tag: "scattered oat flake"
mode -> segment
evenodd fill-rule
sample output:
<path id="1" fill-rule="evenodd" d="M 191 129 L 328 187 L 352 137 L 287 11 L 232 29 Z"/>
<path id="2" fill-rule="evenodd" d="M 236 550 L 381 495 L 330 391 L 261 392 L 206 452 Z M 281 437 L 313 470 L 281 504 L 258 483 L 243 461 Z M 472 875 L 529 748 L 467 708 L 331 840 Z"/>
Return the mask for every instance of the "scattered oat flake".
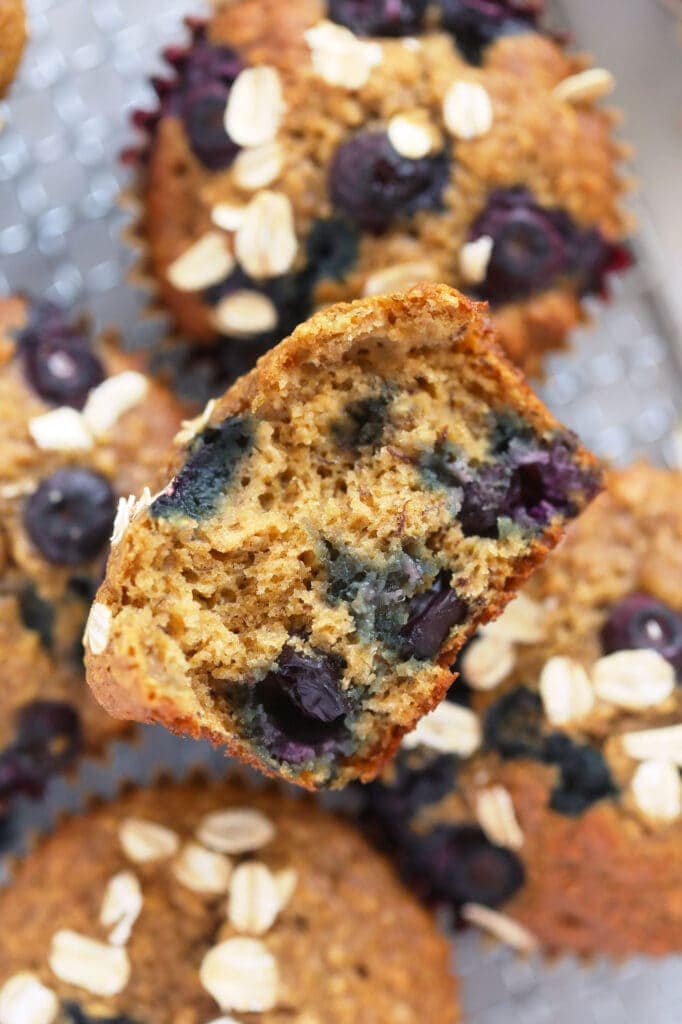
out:
<path id="1" fill-rule="evenodd" d="M 384 294 L 389 294 L 395 291 L 405 289 L 424 281 L 438 281 L 442 276 L 437 265 L 430 261 L 412 261 L 389 266 L 372 274 L 366 279 L 364 287 L 364 295 L 368 296 Z"/>
<path id="2" fill-rule="evenodd" d="M 291 267 L 297 255 L 298 243 L 295 232 L 292 205 L 288 197 L 281 193 L 264 190 L 258 193 L 247 206 L 242 223 L 235 236 L 235 249 L 240 265 L 252 277 L 258 279 L 273 277 L 286 273 Z"/>
<path id="3" fill-rule="evenodd" d="M 352 91 L 362 88 L 369 79 L 372 69 L 383 60 L 383 51 L 379 43 L 360 40 L 348 28 L 323 19 L 303 34 L 310 49 L 313 67 L 317 75 L 332 86 L 339 86 Z"/>
<path id="4" fill-rule="evenodd" d="M 284 155 L 282 145 L 276 139 L 258 146 L 240 151 L 233 164 L 231 173 L 233 182 L 241 189 L 255 191 L 266 187 L 276 181 L 282 171 Z"/>
<path id="5" fill-rule="evenodd" d="M 630 783 L 630 788 L 635 804 L 642 814 L 652 822 L 664 824 L 668 824 L 682 817 L 682 783 L 678 766 L 667 760 L 648 760 L 638 765 Z"/>
<path id="6" fill-rule="evenodd" d="M 203 959 L 200 969 L 201 984 L 217 1002 L 221 1009 L 252 1013 L 265 1012 L 273 1008 L 277 1003 L 279 984 L 279 974 L 276 960 L 261 940 L 250 938 L 231 938 L 212 948 Z"/>
<path id="7" fill-rule="evenodd" d="M 29 432 L 37 447 L 43 450 L 61 451 L 66 452 L 92 449 L 94 443 L 92 434 L 81 413 L 70 407 L 60 407 L 30 419 L 28 425 Z"/>
<path id="8" fill-rule="evenodd" d="M 557 99 L 576 104 L 593 102 L 611 93 L 614 89 L 616 84 L 613 76 L 608 70 L 601 68 L 591 68 L 565 78 L 553 88 L 553 94 Z"/>
<path id="9" fill-rule="evenodd" d="M 479 747 L 482 739 L 480 722 L 476 714 L 471 710 L 444 700 L 440 705 L 421 719 L 414 730 L 402 739 L 403 746 L 410 750 L 421 745 L 444 753 L 451 753 L 464 757 L 471 756 Z"/>
<path id="10" fill-rule="evenodd" d="M 95 602 L 91 607 L 86 624 L 83 639 L 84 645 L 95 655 L 100 655 L 107 649 L 112 619 L 112 612 L 107 606 L 100 602 Z"/>
<path id="11" fill-rule="evenodd" d="M 670 761 L 682 768 L 682 724 L 676 725 L 625 733 L 621 737 L 623 748 L 629 757 L 635 760 L 645 761 L 650 759 Z"/>
<path id="12" fill-rule="evenodd" d="M 170 858 L 176 854 L 179 848 L 179 837 L 174 831 L 154 822 L 130 817 L 123 820 L 119 827 L 119 840 L 126 856 L 135 863 L 143 864 Z"/>
<path id="13" fill-rule="evenodd" d="M 594 691 L 600 699 L 621 708 L 636 710 L 660 705 L 673 693 L 676 683 L 674 667 L 657 651 L 645 649 L 635 649 L 616 652 L 598 659 L 592 667 L 591 674 Z"/>
<path id="14" fill-rule="evenodd" d="M 166 275 L 171 285 L 179 291 L 188 292 L 198 291 L 220 282 L 228 276 L 234 267 L 234 258 L 229 245 L 229 241 L 222 232 L 210 230 L 170 264 L 166 271 Z"/>
<path id="15" fill-rule="evenodd" d="M 508 916 L 495 911 L 485 906 L 473 903 L 467 903 L 461 909 L 461 915 L 464 920 L 486 931 L 503 943 L 523 953 L 529 954 L 535 952 L 539 947 L 539 942 L 527 929 Z"/>
<path id="16" fill-rule="evenodd" d="M 142 909 L 143 903 L 142 892 L 139 881 L 134 873 L 130 871 L 123 871 L 112 877 L 106 887 L 100 914 L 100 923 L 106 928 L 113 928 L 108 937 L 109 943 L 114 946 L 123 946 L 128 942 L 134 925 Z"/>
<path id="17" fill-rule="evenodd" d="M 443 101 L 443 115 L 446 127 L 451 134 L 461 140 L 471 140 L 484 136 L 490 131 L 493 121 L 493 109 L 489 94 L 482 85 L 469 81 L 457 81 L 448 88 Z"/>
<path id="18" fill-rule="evenodd" d="M 42 983 L 37 976 L 29 972 L 21 972 L 8 979 L 0 990 L 0 1024 L 53 1024 L 59 1011 L 59 1002 L 54 992 Z"/>
<path id="19" fill-rule="evenodd" d="M 281 907 L 280 894 L 273 874 L 265 864 L 255 861 L 248 861 L 236 867 L 231 881 L 228 905 L 228 917 L 231 924 L 240 932 L 255 935 L 264 935 L 274 923 Z"/>
<path id="20" fill-rule="evenodd" d="M 471 641 L 464 652 L 462 660 L 462 673 L 468 685 L 477 690 L 482 691 L 494 689 L 507 678 L 514 668 L 516 661 L 516 653 L 514 645 L 508 641 L 489 634 L 482 634 Z"/>
<path id="21" fill-rule="evenodd" d="M 236 808 L 210 813 L 203 818 L 196 831 L 198 840 L 211 850 L 234 855 L 253 852 L 267 845 L 275 837 L 275 826 L 263 813 L 255 809 L 245 808 Z"/>
<path id="22" fill-rule="evenodd" d="M 174 876 L 180 883 L 194 892 L 219 895 L 228 892 L 232 870 L 231 861 L 223 854 L 214 852 L 197 843 L 187 842 L 173 865 Z"/>
<path id="23" fill-rule="evenodd" d="M 580 663 L 569 657 L 556 656 L 549 659 L 543 667 L 539 678 L 539 690 L 547 718 L 553 725 L 562 725 L 585 718 L 592 710 L 596 702 L 588 673 Z"/>
<path id="24" fill-rule="evenodd" d="M 459 253 L 459 264 L 462 275 L 466 282 L 470 284 L 481 284 L 487 276 L 488 267 L 494 246 L 494 241 L 492 237 L 487 235 L 483 235 L 478 238 L 463 245 Z"/>
<path id="25" fill-rule="evenodd" d="M 276 138 L 285 109 L 281 80 L 276 68 L 264 64 L 244 69 L 237 77 L 231 88 L 225 114 L 225 129 L 229 136 L 239 145 L 245 147 L 260 146 Z"/>
<path id="26" fill-rule="evenodd" d="M 105 944 L 82 935 L 74 931 L 65 929 L 57 932 L 53 936 L 49 958 L 49 965 L 55 975 L 63 981 L 76 986 L 98 996 L 111 996 L 119 994 L 127 985 L 130 975 L 130 964 L 125 949 Z"/>
<path id="27" fill-rule="evenodd" d="M 275 329 L 278 322 L 278 311 L 272 300 L 262 293 L 248 289 L 240 289 L 226 296 L 218 303 L 213 312 L 213 322 L 222 333 L 236 337 L 248 337 Z"/>
<path id="28" fill-rule="evenodd" d="M 293 868 L 285 868 L 275 873 L 274 877 L 279 896 L 279 907 L 280 913 L 289 904 L 295 892 L 298 882 L 298 872 Z"/>
<path id="29" fill-rule="evenodd" d="M 516 816 L 511 795 L 504 786 L 493 786 L 478 792 L 476 796 L 476 815 L 480 825 L 487 836 L 494 844 L 516 850 L 523 846 L 524 838 Z"/>
<path id="30" fill-rule="evenodd" d="M 497 638 L 520 644 L 533 644 L 543 639 L 545 634 L 545 618 L 546 612 L 544 606 L 521 593 L 516 596 L 506 607 L 501 615 L 495 621 L 488 623 L 482 627 L 482 633 L 487 636 L 493 635 Z"/>
<path id="31" fill-rule="evenodd" d="M 211 211 L 211 218 L 214 223 L 223 230 L 229 232 L 233 232 L 237 230 L 241 224 L 246 209 L 246 205 L 240 205 L 224 203 L 220 203 L 213 207 Z"/>
<path id="32" fill-rule="evenodd" d="M 23 497 L 33 492 L 35 486 L 34 482 L 28 479 L 23 479 L 10 484 L 7 484 L 0 487 L 0 497 L 4 500 L 13 500 L 19 497 Z"/>
<path id="33" fill-rule="evenodd" d="M 442 138 L 439 131 L 431 121 L 427 111 L 420 110 L 395 115 L 390 119 L 387 128 L 387 132 L 389 140 L 394 149 L 403 157 L 415 160 L 423 158 L 438 150 L 442 147 Z"/>
<path id="34" fill-rule="evenodd" d="M 111 537 L 111 544 L 115 545 L 121 541 L 129 525 L 143 510 L 151 505 L 153 500 L 150 489 L 146 487 L 138 500 L 133 494 L 125 498 L 120 498 L 118 504 Z"/>
<path id="35" fill-rule="evenodd" d="M 90 391 L 82 415 L 85 422 L 96 439 L 106 436 L 114 426 L 119 418 L 139 404 L 145 397 L 149 389 L 149 381 L 145 375 L 136 371 L 124 371 L 107 379 Z"/>

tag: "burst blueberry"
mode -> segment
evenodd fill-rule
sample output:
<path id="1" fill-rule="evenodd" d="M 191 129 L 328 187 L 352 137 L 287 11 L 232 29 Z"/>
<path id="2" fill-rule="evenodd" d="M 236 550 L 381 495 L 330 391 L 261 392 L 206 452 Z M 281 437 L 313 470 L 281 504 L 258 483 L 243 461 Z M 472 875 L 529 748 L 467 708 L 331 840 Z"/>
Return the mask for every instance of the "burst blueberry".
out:
<path id="1" fill-rule="evenodd" d="M 412 598 L 409 605 L 408 619 L 401 632 L 404 642 L 405 655 L 421 660 L 435 658 L 452 628 L 464 622 L 467 615 L 467 605 L 450 586 L 450 573 L 441 572 L 430 588 Z"/>
<path id="2" fill-rule="evenodd" d="M 345 26 L 358 35 L 369 36 L 401 36 L 418 32 L 422 24 L 427 5 L 427 0 L 329 0 L 329 19 Z"/>
<path id="3" fill-rule="evenodd" d="M 578 816 L 599 800 L 616 796 L 618 792 L 607 763 L 599 749 L 585 744 L 579 744 L 563 733 L 556 732 L 547 737 L 543 758 L 549 763 L 557 765 L 560 771 L 560 782 L 551 793 L 550 806 L 559 813 L 571 816 Z"/>
<path id="4" fill-rule="evenodd" d="M 543 759 L 545 752 L 545 738 L 542 730 L 544 717 L 542 703 L 538 695 L 526 687 L 520 686 L 499 698 L 487 711 L 484 723 L 484 739 L 486 747 L 497 752 L 504 758 L 528 757 L 539 760 Z"/>
<path id="5" fill-rule="evenodd" d="M 341 280 L 357 260 L 359 240 L 357 228 L 342 217 L 331 217 L 317 220 L 313 223 L 306 242 L 307 263 L 315 280 L 329 278 Z"/>
<path id="6" fill-rule="evenodd" d="M 68 703 L 52 701 L 35 701 L 24 706 L 19 712 L 14 743 L 0 754 L 0 799 L 5 799 L 19 793 L 25 793 L 35 796 L 40 794 L 51 775 L 72 765 L 82 750 L 82 735 L 79 715 Z"/>
<path id="7" fill-rule="evenodd" d="M 392 396 L 390 391 L 386 389 L 374 395 L 348 403 L 344 409 L 344 419 L 332 423 L 332 431 L 339 445 L 344 448 L 351 450 L 362 448 L 374 449 L 381 444 L 386 426 Z"/>
<path id="8" fill-rule="evenodd" d="M 442 9 L 442 23 L 446 29 L 452 32 L 458 47 L 465 57 L 473 63 L 480 63 L 484 48 L 500 36 L 536 30 L 539 16 L 544 5 L 544 0 L 440 0 Z"/>
<path id="9" fill-rule="evenodd" d="M 73 467 L 58 470 L 40 484 L 24 505 L 24 526 L 34 545 L 49 562 L 58 565 L 77 565 L 90 560 L 102 552 L 110 535 L 116 507 L 115 497 L 109 483 L 103 476 L 90 470 Z"/>
<path id="10" fill-rule="evenodd" d="M 329 181 L 330 195 L 335 208 L 367 231 L 380 232 L 398 219 L 409 216 L 422 209 L 437 209 L 441 207 L 443 191 L 448 178 L 448 157 L 443 153 L 415 160 L 404 158 L 394 149 L 384 132 L 363 132 L 339 146 L 331 163 Z"/>
<path id="11" fill-rule="evenodd" d="M 77 324 L 70 322 L 63 311 L 50 302 L 41 302 L 30 305 L 28 323 L 18 336 L 18 349 L 25 375 L 32 388 L 45 401 L 58 406 L 70 406 L 77 409 L 82 409 L 91 389 L 103 381 L 105 375 L 102 363 L 92 351 L 87 333 Z"/>
<path id="12" fill-rule="evenodd" d="M 601 632 L 601 643 L 605 654 L 628 649 L 650 649 L 658 652 L 673 665 L 679 677 L 682 677 L 682 615 L 664 603 L 647 594 L 639 592 L 627 596 L 612 608 Z"/>

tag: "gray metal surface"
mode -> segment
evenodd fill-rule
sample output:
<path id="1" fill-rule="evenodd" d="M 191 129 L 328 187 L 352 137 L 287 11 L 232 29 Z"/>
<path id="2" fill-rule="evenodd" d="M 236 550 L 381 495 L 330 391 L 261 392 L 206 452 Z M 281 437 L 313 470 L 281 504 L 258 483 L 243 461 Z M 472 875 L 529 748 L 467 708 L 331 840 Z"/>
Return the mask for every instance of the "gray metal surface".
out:
<path id="1" fill-rule="evenodd" d="M 161 69 L 157 54 L 164 42 L 182 38 L 181 16 L 200 6 L 181 0 L 28 0 L 32 39 L 17 84 L 0 109 L 5 128 L 0 135 L 0 292 L 24 288 L 90 311 L 100 325 L 117 323 L 131 344 L 141 343 L 155 327 L 137 321 L 143 298 L 123 282 L 132 257 L 119 238 L 125 218 L 115 205 L 125 175 L 114 158 L 132 136 L 126 122 L 131 109 L 154 102 L 145 76 Z M 641 141 L 644 194 L 637 204 L 645 228 L 640 243 L 641 265 L 618 282 L 614 299 L 606 309 L 594 302 L 594 326 L 577 332 L 572 353 L 551 358 L 544 394 L 556 413 L 577 430 L 595 451 L 622 464 L 638 456 L 671 463 L 679 456 L 673 436 L 682 407 L 676 345 L 682 319 L 681 161 L 669 171 L 680 150 L 682 107 L 682 75 L 668 15 L 649 0 L 565 0 L 564 11 L 582 41 L 621 73 L 621 102 L 631 110 L 631 132 Z M 653 962 L 637 959 L 619 967 L 602 961 L 587 967 L 568 957 L 549 967 L 538 960 L 525 961 L 469 932 L 454 938 L 468 1024 L 680 1024 L 682 1020 L 682 957 Z M 86 789 L 112 795 L 121 776 L 150 779 L 161 764 L 179 774 L 197 762 L 221 770 L 224 761 L 206 748 L 148 728 L 143 743 L 135 748 L 117 746 L 107 766 L 88 766 L 80 783 L 56 780 L 42 805 L 22 803 L 17 819 L 19 848 L 23 833 L 50 826 L 59 809 L 79 809 Z"/>

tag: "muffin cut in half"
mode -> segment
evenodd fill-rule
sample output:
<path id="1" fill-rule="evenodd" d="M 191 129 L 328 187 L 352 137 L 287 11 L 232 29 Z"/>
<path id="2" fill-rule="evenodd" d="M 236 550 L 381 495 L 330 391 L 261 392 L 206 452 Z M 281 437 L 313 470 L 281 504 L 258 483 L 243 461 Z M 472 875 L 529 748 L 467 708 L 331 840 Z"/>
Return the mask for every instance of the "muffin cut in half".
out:
<path id="1" fill-rule="evenodd" d="M 495 616 L 599 486 L 595 462 L 549 414 L 495 344 L 482 307 L 444 286 L 423 285 L 403 294 L 335 306 L 302 325 L 180 435 L 171 484 L 148 505 L 137 510 L 111 557 L 86 633 L 88 679 L 97 697 L 113 715 L 163 723 L 174 730 L 226 744 L 231 754 L 310 788 L 372 778 L 418 719 L 441 699 L 453 678 L 450 667 L 458 650 L 479 624 Z"/>

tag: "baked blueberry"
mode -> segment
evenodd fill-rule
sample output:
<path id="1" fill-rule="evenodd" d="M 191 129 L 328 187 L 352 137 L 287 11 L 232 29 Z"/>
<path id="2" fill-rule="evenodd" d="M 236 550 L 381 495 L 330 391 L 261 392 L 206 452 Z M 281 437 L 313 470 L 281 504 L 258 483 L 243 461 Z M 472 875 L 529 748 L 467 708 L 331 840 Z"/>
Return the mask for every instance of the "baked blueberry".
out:
<path id="1" fill-rule="evenodd" d="M 403 157 L 394 149 L 385 132 L 362 132 L 339 146 L 332 161 L 329 172 L 329 189 L 332 202 L 337 210 L 368 231 L 380 232 L 398 219 L 409 216 L 421 209 L 438 209 L 441 205 L 442 194 L 448 178 L 449 162 L 445 153 L 414 160 Z"/>
<path id="2" fill-rule="evenodd" d="M 52 645 L 55 616 L 55 607 L 39 595 L 35 587 L 31 584 L 27 584 L 19 595 L 19 608 L 23 624 L 29 629 L 37 633 L 43 646 L 49 649 Z"/>
<path id="3" fill-rule="evenodd" d="M 35 392 L 46 401 L 58 406 L 70 406 L 80 410 L 84 405 L 89 391 L 104 380 L 104 369 L 102 363 L 92 351 L 87 333 L 76 324 L 70 322 L 65 313 L 52 303 L 40 302 L 29 305 L 28 323 L 18 336 L 18 348 L 25 376 Z"/>
<path id="4" fill-rule="evenodd" d="M 399 36 L 411 34 L 419 31 L 423 20 L 428 0 L 329 0 L 329 19 L 345 26 L 358 35 L 381 36 Z"/>
<path id="5" fill-rule="evenodd" d="M 116 501 L 109 482 L 102 476 L 90 470 L 73 467 L 58 470 L 40 484 L 24 504 L 24 525 L 34 545 L 49 562 L 58 565 L 75 565 L 91 560 L 103 550 L 109 537 L 115 513 Z"/>
<path id="6" fill-rule="evenodd" d="M 15 742 L 0 754 L 0 800 L 21 792 L 39 796 L 51 774 L 63 770 L 71 765 L 82 750 L 82 736 L 79 716 L 72 706 L 63 702 L 51 701 L 34 701 L 20 709 L 17 721 Z"/>
<path id="7" fill-rule="evenodd" d="M 374 782 L 363 788 L 371 812 L 381 820 L 382 826 L 392 832 L 397 826 L 401 833 L 409 826 L 410 819 L 423 807 L 437 802 L 451 792 L 455 786 L 458 760 L 454 755 L 437 754 L 424 747 L 414 752 L 400 751 L 380 782 Z"/>
<path id="8" fill-rule="evenodd" d="M 526 687 L 519 686 L 498 699 L 487 711 L 484 724 L 484 737 L 486 746 L 500 754 L 504 758 L 528 757 L 542 760 L 545 752 L 545 739 L 542 732 L 543 714 L 542 701 L 538 695 Z"/>
<path id="9" fill-rule="evenodd" d="M 63 1004 L 63 1008 L 66 1018 L 66 1024 L 140 1024 L 126 1015 L 122 1015 L 102 1017 L 100 1016 L 95 1017 L 85 1013 L 79 1004 L 70 1001 Z"/>
<path id="10" fill-rule="evenodd" d="M 355 263 L 358 255 L 359 235 L 356 227 L 341 216 L 315 220 L 306 241 L 307 260 L 311 273 L 315 279 L 329 278 L 340 280 Z"/>
<path id="11" fill-rule="evenodd" d="M 421 660 L 435 658 L 452 627 L 465 621 L 467 614 L 467 605 L 450 586 L 450 572 L 441 572 L 429 589 L 412 598 L 409 605 L 407 622 L 401 631 L 406 655 Z"/>
<path id="12" fill-rule="evenodd" d="M 212 170 L 218 170 L 227 167 L 232 163 L 240 148 L 230 137 L 225 130 L 225 109 L 230 90 L 220 83 L 206 82 L 196 86 L 188 92 L 182 104 L 183 118 L 189 142 L 193 151 L 206 167 Z"/>
<path id="13" fill-rule="evenodd" d="M 156 499 L 149 509 L 154 517 L 167 517 L 180 514 L 199 520 L 212 514 L 221 498 L 224 489 L 232 478 L 240 462 L 250 451 L 254 442 L 253 425 L 247 417 L 232 416 L 216 427 L 208 427 L 194 439 L 190 446 L 188 458 L 166 492 Z"/>
<path id="14" fill-rule="evenodd" d="M 440 0 L 442 11 L 442 25 L 453 33 L 458 47 L 464 56 L 473 63 L 480 63 L 483 49 L 500 36 L 536 30 L 538 19 L 544 5 L 543 0 Z"/>
<path id="15" fill-rule="evenodd" d="M 601 632 L 601 645 L 606 654 L 621 650 L 646 648 L 657 651 L 673 665 L 678 675 L 682 677 L 682 616 L 669 606 L 647 594 L 638 592 L 628 596 L 612 607 Z"/>
<path id="16" fill-rule="evenodd" d="M 480 828 L 472 825 L 442 826 L 437 827 L 424 836 L 415 835 L 412 844 L 406 851 L 406 867 L 431 900 L 449 902 L 456 906 L 471 902 L 496 907 L 508 900 L 524 884 L 525 874 L 523 864 L 512 851 L 492 844 Z"/>
<path id="17" fill-rule="evenodd" d="M 615 785 L 609 768 L 600 750 L 592 746 L 577 744 L 568 736 L 558 731 L 548 736 L 545 743 L 544 758 L 547 762 L 558 765 L 562 779 L 552 792 L 549 805 L 555 810 L 566 815 L 577 816 L 597 801 L 617 795 L 618 791 Z"/>
<path id="18" fill-rule="evenodd" d="M 344 409 L 344 419 L 333 423 L 332 430 L 341 446 L 348 449 L 375 448 L 381 444 L 385 429 L 392 396 L 390 390 L 385 389 L 376 394 L 349 402 Z"/>

